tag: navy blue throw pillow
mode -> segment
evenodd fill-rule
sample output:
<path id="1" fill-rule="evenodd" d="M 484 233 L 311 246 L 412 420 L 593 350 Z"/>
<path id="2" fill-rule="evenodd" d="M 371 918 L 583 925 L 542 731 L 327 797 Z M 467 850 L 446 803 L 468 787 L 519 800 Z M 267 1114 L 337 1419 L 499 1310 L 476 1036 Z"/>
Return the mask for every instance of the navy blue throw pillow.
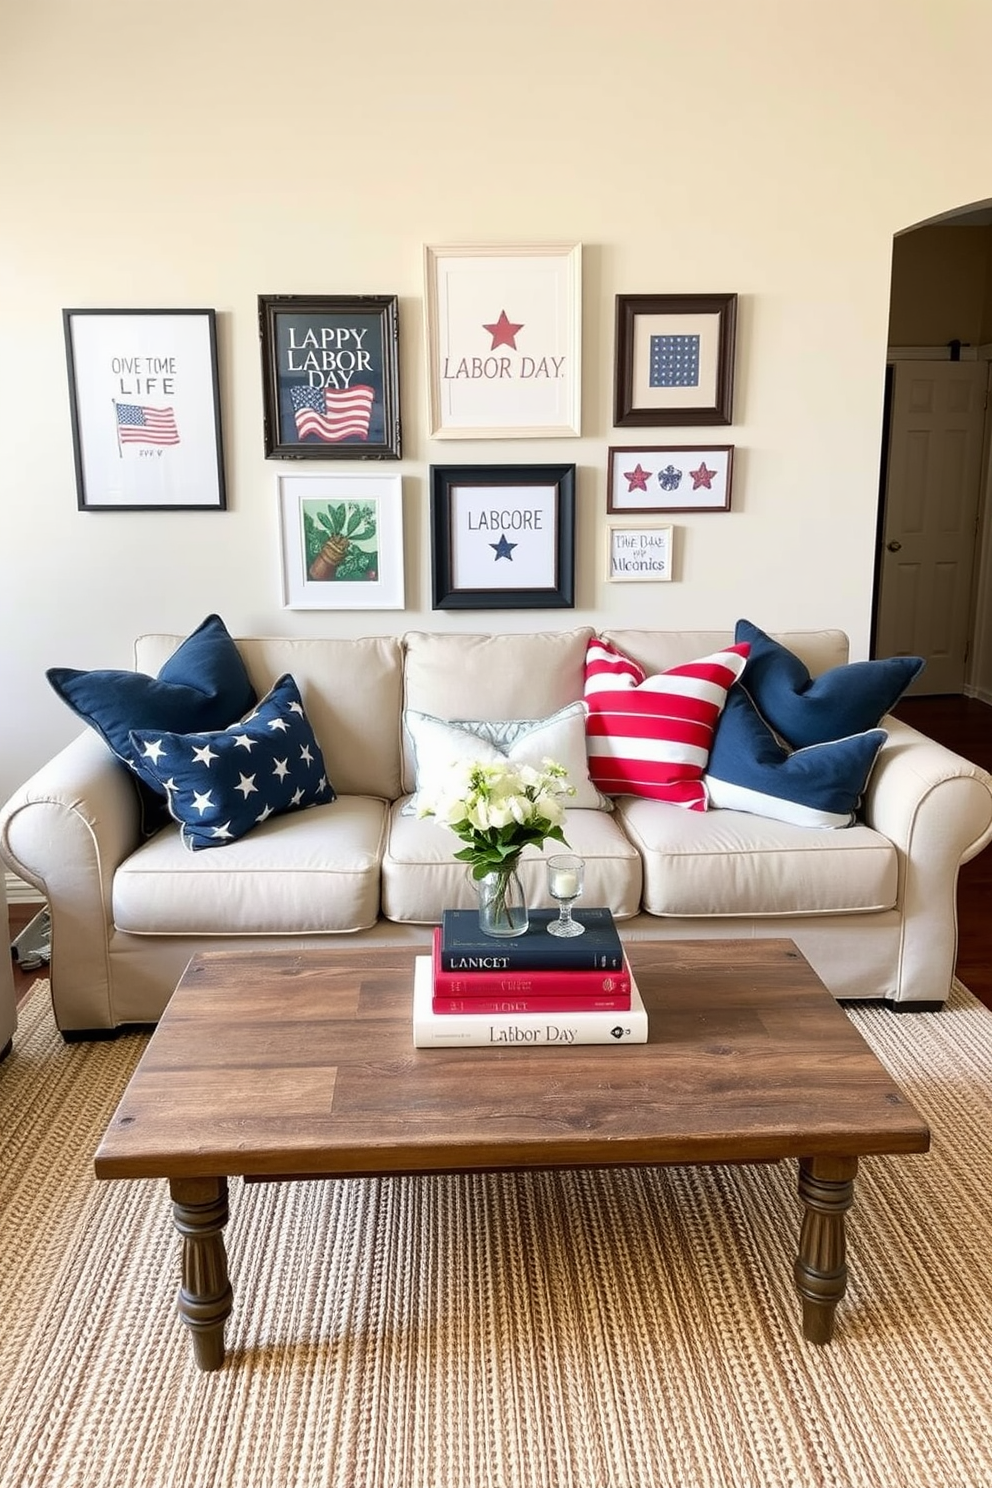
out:
<path id="1" fill-rule="evenodd" d="M 136 758 L 129 738 L 132 729 L 160 729 L 185 732 L 224 727 L 250 710 L 257 697 L 240 654 L 222 619 L 211 614 L 177 649 L 154 678 L 139 672 L 109 669 L 85 671 L 63 668 L 50 668 L 45 675 L 56 693 L 81 719 L 93 728 L 121 761 L 131 767 L 156 796 L 142 795 L 144 830 L 156 830 L 167 818 L 161 799 L 165 794 L 158 780 Z"/>
<path id="2" fill-rule="evenodd" d="M 768 724 L 794 749 L 845 738 L 875 728 L 925 666 L 923 658 L 907 656 L 857 662 L 833 668 L 814 679 L 800 658 L 744 618 L 735 628 L 735 642 L 747 642 L 751 647 L 746 671 L 741 683 Z"/>
<path id="3" fill-rule="evenodd" d="M 180 733 L 146 729 L 130 731 L 132 750 L 140 756 L 143 776 L 152 775 L 167 796 L 171 815 L 180 823 L 183 843 L 194 851 L 234 842 L 271 816 L 334 801 L 337 795 L 328 779 L 321 750 L 303 707 L 300 692 L 293 678 L 286 673 L 248 715 L 223 730 Z"/>
<path id="4" fill-rule="evenodd" d="M 759 715 L 741 682 L 731 688 L 717 727 L 704 780 L 710 806 L 748 812 L 797 825 L 824 828 L 843 828 L 853 825 L 857 808 L 879 751 L 888 734 L 882 728 L 792 751 L 782 746 Z"/>

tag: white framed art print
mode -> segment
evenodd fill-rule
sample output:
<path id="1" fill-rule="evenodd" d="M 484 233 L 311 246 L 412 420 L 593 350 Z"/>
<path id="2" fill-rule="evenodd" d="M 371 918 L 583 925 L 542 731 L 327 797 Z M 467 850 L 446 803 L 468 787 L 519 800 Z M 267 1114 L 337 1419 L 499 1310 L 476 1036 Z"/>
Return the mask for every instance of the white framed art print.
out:
<path id="1" fill-rule="evenodd" d="M 404 605 L 404 567 L 402 481 L 399 475 L 360 474 L 356 475 L 295 475 L 278 477 L 283 606 L 290 609 L 402 609 Z"/>

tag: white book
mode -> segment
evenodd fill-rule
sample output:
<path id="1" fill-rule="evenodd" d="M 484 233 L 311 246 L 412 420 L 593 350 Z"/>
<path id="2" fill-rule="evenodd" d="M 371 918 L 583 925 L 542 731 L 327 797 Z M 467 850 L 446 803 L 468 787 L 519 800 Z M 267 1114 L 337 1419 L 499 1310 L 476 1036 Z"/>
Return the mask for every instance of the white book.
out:
<path id="1" fill-rule="evenodd" d="M 488 1015 L 475 1013 L 437 1014 L 432 1011 L 433 978 L 431 957 L 418 955 L 415 959 L 413 1022 L 415 1047 L 432 1048 L 479 1046 L 506 1048 L 537 1046 L 567 1047 L 582 1044 L 616 1044 L 647 1043 L 648 1018 L 632 972 L 630 1011 L 583 1011 L 548 1014 L 529 1013 Z"/>

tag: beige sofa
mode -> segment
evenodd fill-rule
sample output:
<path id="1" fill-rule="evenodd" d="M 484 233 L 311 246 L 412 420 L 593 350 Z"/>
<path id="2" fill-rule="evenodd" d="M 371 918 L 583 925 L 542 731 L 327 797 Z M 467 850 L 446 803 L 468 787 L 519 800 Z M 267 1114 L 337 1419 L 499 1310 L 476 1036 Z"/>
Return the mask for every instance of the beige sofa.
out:
<path id="1" fill-rule="evenodd" d="M 360 639 L 249 639 L 237 642 L 260 697 L 283 672 L 295 676 L 339 798 L 333 803 L 270 819 L 239 841 L 206 851 L 188 852 L 173 825 L 143 841 L 134 782 L 97 735 L 87 730 L 35 774 L 0 810 L 0 855 L 46 896 L 52 913 L 51 993 L 58 1026 L 68 1035 L 158 1019 L 190 955 L 201 949 L 302 948 L 340 939 L 343 950 L 354 944 L 426 944 L 443 907 L 475 903 L 452 833 L 431 820 L 402 812 L 415 783 L 404 708 L 446 719 L 543 718 L 582 697 L 588 628 L 517 635 L 458 635 L 420 632 Z M 938 1006 L 949 996 L 956 950 L 955 892 L 958 867 L 992 839 L 992 777 L 893 718 L 885 719 L 889 735 L 872 773 L 859 822 L 843 831 L 803 828 L 732 810 L 690 812 L 656 801 L 621 796 L 614 810 L 571 809 L 565 826 L 569 844 L 586 859 L 586 903 L 610 905 L 627 939 L 790 936 L 838 999 L 883 999 L 899 1008 Z M 651 673 L 706 654 L 733 641 L 727 632 L 603 631 Z M 847 637 L 834 630 L 778 635 L 816 674 L 848 660 Z M 183 638 L 148 634 L 136 642 L 135 667 L 154 676 Z M 540 853 L 528 848 L 521 872 L 531 903 L 546 903 Z"/>

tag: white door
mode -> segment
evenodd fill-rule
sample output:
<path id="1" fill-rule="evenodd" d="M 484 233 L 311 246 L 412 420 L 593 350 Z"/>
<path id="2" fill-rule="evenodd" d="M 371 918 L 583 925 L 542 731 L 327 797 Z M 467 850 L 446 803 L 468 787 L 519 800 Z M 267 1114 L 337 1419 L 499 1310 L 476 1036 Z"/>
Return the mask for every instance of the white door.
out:
<path id="1" fill-rule="evenodd" d="M 886 477 L 875 656 L 922 655 L 927 664 L 911 690 L 916 695 L 962 692 L 970 633 L 985 412 L 987 369 L 985 362 L 903 361 L 894 364 L 889 443 Z"/>

